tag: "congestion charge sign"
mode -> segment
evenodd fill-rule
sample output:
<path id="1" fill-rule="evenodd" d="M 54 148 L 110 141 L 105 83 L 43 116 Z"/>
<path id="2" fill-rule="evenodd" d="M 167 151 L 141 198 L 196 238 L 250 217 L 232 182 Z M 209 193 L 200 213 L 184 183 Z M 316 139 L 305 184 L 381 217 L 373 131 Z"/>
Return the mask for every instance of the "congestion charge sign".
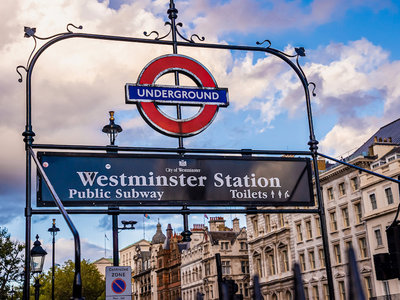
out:
<path id="1" fill-rule="evenodd" d="M 113 266 L 111 267 L 106 267 L 106 299 L 121 300 L 131 300 L 132 291 L 131 284 L 131 267 L 121 266 Z"/>
<path id="2" fill-rule="evenodd" d="M 225 88 L 218 88 L 215 80 L 209 71 L 201 64 L 190 57 L 174 54 L 159 57 L 150 62 L 142 71 L 136 84 L 127 83 L 125 88 L 126 98 L 126 103 L 132 103 L 136 104 L 140 113 L 147 123 L 156 130 L 166 135 L 177 137 L 185 137 L 192 136 L 201 132 L 214 120 L 220 106 L 225 107 L 229 105 L 228 96 L 228 90 Z M 161 111 L 157 104 L 178 105 L 202 105 L 196 115 L 186 119 L 180 119 L 173 117 L 167 115 Z M 166 74 L 173 72 L 177 72 L 186 75 L 194 81 L 198 87 L 167 86 L 155 85 L 156 80 Z"/>

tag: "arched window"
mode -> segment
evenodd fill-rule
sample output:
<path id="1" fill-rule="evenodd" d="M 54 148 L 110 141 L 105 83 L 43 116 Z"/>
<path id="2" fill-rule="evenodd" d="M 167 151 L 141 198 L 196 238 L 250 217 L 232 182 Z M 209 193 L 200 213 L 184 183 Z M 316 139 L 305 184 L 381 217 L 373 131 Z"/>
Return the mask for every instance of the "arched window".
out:
<path id="1" fill-rule="evenodd" d="M 285 300 L 292 300 L 292 296 L 290 292 L 291 291 L 286 291 L 285 296 Z"/>
<path id="2" fill-rule="evenodd" d="M 267 266 L 267 271 L 268 275 L 276 275 L 276 267 L 275 260 L 274 249 L 270 247 L 267 247 L 265 250 L 265 254 Z"/>
<path id="3" fill-rule="evenodd" d="M 263 275 L 262 266 L 261 257 L 260 253 L 256 252 L 253 255 L 253 260 L 254 270 L 255 274 L 262 278 Z"/>
<path id="4" fill-rule="evenodd" d="M 286 272 L 290 271 L 290 263 L 289 261 L 288 246 L 282 243 L 278 245 L 279 250 L 279 254 L 280 268 L 281 272 Z"/>

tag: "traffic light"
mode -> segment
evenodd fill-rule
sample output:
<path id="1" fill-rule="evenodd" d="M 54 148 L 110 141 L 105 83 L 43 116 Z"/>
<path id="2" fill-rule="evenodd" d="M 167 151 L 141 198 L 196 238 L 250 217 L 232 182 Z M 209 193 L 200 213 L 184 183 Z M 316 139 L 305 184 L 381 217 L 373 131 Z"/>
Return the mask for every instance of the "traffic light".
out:
<path id="1" fill-rule="evenodd" d="M 234 280 L 224 278 L 222 282 L 223 292 L 223 299 L 230 299 L 237 300 L 241 300 L 243 299 L 243 295 L 239 295 L 235 294 L 238 292 L 238 286 L 235 282 Z"/>
<path id="2" fill-rule="evenodd" d="M 397 221 L 390 225 L 386 230 L 386 234 L 388 243 L 388 247 L 389 253 L 385 253 L 377 254 L 373 256 L 377 280 L 385 280 L 397 278 L 400 279 L 400 226 L 399 221 Z"/>

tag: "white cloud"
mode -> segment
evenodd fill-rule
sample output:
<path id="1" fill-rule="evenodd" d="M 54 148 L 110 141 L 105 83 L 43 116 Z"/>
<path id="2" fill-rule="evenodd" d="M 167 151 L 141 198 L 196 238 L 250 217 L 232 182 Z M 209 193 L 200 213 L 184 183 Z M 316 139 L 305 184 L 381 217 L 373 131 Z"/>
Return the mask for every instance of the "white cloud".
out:
<path id="1" fill-rule="evenodd" d="M 335 125 L 327 135 L 321 140 L 320 145 L 320 152 L 330 155 L 336 158 L 345 157 L 349 156 L 353 152 L 367 140 L 376 130 L 375 126 L 371 126 L 366 128 L 360 127 L 356 127 L 341 125 Z"/>

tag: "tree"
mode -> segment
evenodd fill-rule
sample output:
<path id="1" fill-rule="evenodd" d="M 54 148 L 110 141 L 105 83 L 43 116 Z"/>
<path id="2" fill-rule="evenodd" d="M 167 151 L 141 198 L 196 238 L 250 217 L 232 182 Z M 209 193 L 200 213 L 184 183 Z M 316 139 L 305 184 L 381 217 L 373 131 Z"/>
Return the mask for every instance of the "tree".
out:
<path id="1" fill-rule="evenodd" d="M 83 287 L 82 288 L 82 296 L 87 300 L 96 300 L 105 299 L 105 282 L 102 275 L 94 265 L 85 260 L 82 260 L 81 265 L 81 271 Z M 75 267 L 73 261 L 67 260 L 62 267 L 56 267 L 55 272 L 55 299 L 70 299 L 72 296 L 72 291 Z M 40 281 L 42 285 L 40 289 L 40 294 L 43 299 L 51 299 L 52 285 L 51 279 L 52 275 L 51 268 L 43 277 Z"/>
<path id="2" fill-rule="evenodd" d="M 12 241 L 10 235 L 5 227 L 0 227 L 0 299 L 7 299 L 11 289 L 10 283 L 14 282 L 19 281 L 23 268 L 23 257 L 22 252 L 25 246 L 16 241 Z"/>

